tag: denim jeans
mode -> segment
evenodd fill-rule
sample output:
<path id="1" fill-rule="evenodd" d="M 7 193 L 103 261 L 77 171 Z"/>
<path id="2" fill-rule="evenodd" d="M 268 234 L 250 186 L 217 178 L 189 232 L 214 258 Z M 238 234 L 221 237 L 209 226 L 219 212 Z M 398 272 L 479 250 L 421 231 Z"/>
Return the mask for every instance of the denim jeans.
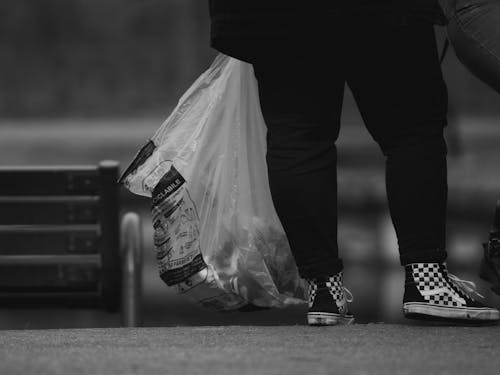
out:
<path id="1" fill-rule="evenodd" d="M 336 142 L 340 129 L 340 118 L 345 82 L 350 87 L 368 130 L 386 157 L 386 183 L 390 213 L 397 233 L 402 265 L 417 262 L 441 262 L 446 258 L 445 243 L 445 226 L 447 191 L 446 152 L 443 130 L 446 123 L 447 93 L 440 69 L 433 27 L 425 23 L 386 25 L 382 23 L 375 27 L 360 27 L 347 20 L 324 28 L 321 32 L 315 31 L 315 38 L 309 38 L 305 35 L 291 35 L 287 38 L 270 40 L 252 60 L 259 85 L 260 102 L 267 127 L 267 160 L 272 197 L 278 214 L 284 227 L 302 278 L 310 278 L 331 275 L 342 270 L 337 240 L 337 205 Z"/>
<path id="2" fill-rule="evenodd" d="M 496 0 L 439 0 L 448 21 L 448 35 L 458 58 L 472 73 L 495 90 L 500 94 L 500 1 Z"/>

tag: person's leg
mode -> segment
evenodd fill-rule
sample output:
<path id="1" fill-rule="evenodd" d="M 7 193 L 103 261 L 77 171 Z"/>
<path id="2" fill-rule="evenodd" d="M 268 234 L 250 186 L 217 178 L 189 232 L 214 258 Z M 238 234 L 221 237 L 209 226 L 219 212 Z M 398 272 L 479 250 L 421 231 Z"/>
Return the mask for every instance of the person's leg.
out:
<path id="1" fill-rule="evenodd" d="M 337 158 L 335 144 L 339 132 L 341 108 L 343 98 L 344 80 L 343 68 L 339 60 L 329 58 L 330 54 L 322 54 L 326 46 L 334 49 L 334 41 L 323 44 L 297 41 L 293 44 L 276 43 L 275 48 L 253 62 L 259 85 L 260 102 L 267 127 L 267 160 L 272 198 L 286 233 L 301 276 L 308 281 L 309 308 L 306 321 L 311 325 L 351 324 L 354 319 L 348 308 L 349 299 L 344 289 L 342 277 L 342 263 L 338 255 L 337 232 L 337 188 L 336 165 Z"/>
<path id="2" fill-rule="evenodd" d="M 359 106 L 367 127 L 386 155 L 386 183 L 390 211 L 398 239 L 401 263 L 405 266 L 406 276 L 403 310 L 406 317 L 432 319 L 463 319 L 483 321 L 497 321 L 500 317 L 498 310 L 484 306 L 472 297 L 473 289 L 461 280 L 448 274 L 446 266 L 445 231 L 447 189 L 446 162 L 446 146 L 443 136 L 443 128 L 446 123 L 447 94 L 441 73 L 432 26 L 408 20 L 404 25 L 395 26 L 373 33 L 358 34 L 354 38 L 367 47 L 362 50 L 350 50 L 347 79 Z M 362 59 L 365 55 L 374 57 L 370 60 Z"/>
<path id="3" fill-rule="evenodd" d="M 500 2 L 496 0 L 439 0 L 449 22 L 447 27 L 449 39 L 458 58 L 473 74 L 500 94 Z"/>
<path id="4" fill-rule="evenodd" d="M 449 22 L 447 27 L 449 39 L 458 58 L 473 74 L 500 94 L 500 2 L 496 0 L 439 0 Z M 490 239 L 486 245 L 479 272 L 480 277 L 493 284 L 492 290 L 500 296 L 500 253 L 498 244 L 499 230 L 490 232 Z"/>
<path id="5" fill-rule="evenodd" d="M 338 136 L 344 84 L 344 79 L 341 70 L 331 66 L 305 47 L 299 48 L 284 41 L 276 43 L 274 47 L 252 61 L 258 82 L 261 107 L 267 127 L 267 161 L 270 185 L 273 201 L 279 217 L 283 225 L 301 276 L 307 279 L 336 274 L 342 270 L 342 263 L 338 256 L 337 233 L 337 200 L 336 155 L 335 142 Z"/>
<path id="6" fill-rule="evenodd" d="M 353 35 L 354 41 L 363 42 L 363 47 L 349 49 L 349 70 L 347 79 L 355 97 L 368 130 L 379 144 L 386 157 L 386 183 L 390 212 L 397 234 L 402 265 L 421 261 L 440 262 L 445 261 L 445 228 L 447 187 L 446 164 L 446 147 L 443 135 L 443 128 L 446 124 L 447 94 L 440 69 L 432 26 L 420 22 L 413 25 L 394 25 L 379 29 L 375 32 Z"/>

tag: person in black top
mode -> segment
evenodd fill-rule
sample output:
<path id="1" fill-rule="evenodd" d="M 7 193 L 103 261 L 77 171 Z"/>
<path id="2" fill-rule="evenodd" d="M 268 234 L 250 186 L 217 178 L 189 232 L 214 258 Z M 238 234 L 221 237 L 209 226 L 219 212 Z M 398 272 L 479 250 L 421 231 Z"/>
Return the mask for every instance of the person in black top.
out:
<path id="1" fill-rule="evenodd" d="M 345 83 L 349 85 L 368 130 L 386 157 L 386 186 L 390 212 L 397 235 L 401 262 L 407 272 L 403 301 L 404 315 L 410 318 L 453 319 L 498 321 L 500 312 L 475 300 L 467 283 L 448 273 L 446 265 L 445 232 L 447 192 L 446 146 L 443 134 L 447 113 L 447 91 L 441 72 L 432 23 L 442 22 L 443 17 L 435 0 L 373 0 L 317 1 L 210 0 L 212 46 L 225 54 L 252 63 L 258 83 L 261 106 L 267 128 L 267 160 L 272 198 L 288 239 L 301 276 L 309 282 L 309 300 L 308 323 L 312 325 L 350 324 L 354 319 L 348 307 L 350 296 L 342 281 L 343 264 L 339 256 L 337 240 L 337 211 L 336 140 L 339 134 L 341 110 Z"/>

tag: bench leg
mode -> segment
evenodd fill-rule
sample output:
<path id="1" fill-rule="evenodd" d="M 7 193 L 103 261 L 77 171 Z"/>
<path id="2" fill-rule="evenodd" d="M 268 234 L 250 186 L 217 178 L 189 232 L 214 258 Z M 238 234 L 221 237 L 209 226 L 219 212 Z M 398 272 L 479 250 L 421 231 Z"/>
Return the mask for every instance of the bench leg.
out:
<path id="1" fill-rule="evenodd" d="M 122 273 L 122 298 L 121 309 L 122 325 L 128 327 L 133 327 L 140 326 L 142 322 L 141 310 L 142 306 L 142 234 L 140 218 L 136 213 L 129 212 L 125 214 L 121 222 L 121 251 Z"/>

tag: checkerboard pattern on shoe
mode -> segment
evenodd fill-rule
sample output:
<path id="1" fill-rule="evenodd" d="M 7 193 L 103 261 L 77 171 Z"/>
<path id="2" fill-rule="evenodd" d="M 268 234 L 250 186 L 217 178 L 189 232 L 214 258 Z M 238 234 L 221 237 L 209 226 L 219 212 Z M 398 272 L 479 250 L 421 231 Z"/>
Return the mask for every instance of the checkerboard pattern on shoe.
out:
<path id="1" fill-rule="evenodd" d="M 308 284 L 308 305 L 310 309 L 313 305 L 317 294 L 318 288 L 318 284 L 312 280 L 307 280 Z"/>
<path id="2" fill-rule="evenodd" d="M 417 288 L 426 301 L 433 304 L 445 306 L 453 306 L 457 307 L 466 305 L 467 303 L 463 296 L 459 294 L 460 292 L 455 290 L 452 284 L 449 282 L 447 270 L 442 264 L 436 263 L 417 263 L 413 264 L 410 264 L 412 275 Z"/>
<path id="3" fill-rule="evenodd" d="M 352 301 L 352 294 L 343 286 L 342 272 L 332 276 L 308 280 L 309 288 L 309 310 L 307 316 L 309 325 L 325 325 L 348 324 L 353 322 L 354 318 L 348 309 L 348 302 Z"/>
<path id="4" fill-rule="evenodd" d="M 448 274 L 446 263 L 414 263 L 406 266 L 406 275 L 405 292 L 403 304 L 404 315 L 410 318 L 428 318 L 461 319 L 484 321 L 496 321 L 500 318 L 500 314 L 498 310 L 484 305 L 473 298 L 473 294 L 480 296 L 474 289 L 475 285 L 471 282 L 460 279 L 453 275 Z"/>

